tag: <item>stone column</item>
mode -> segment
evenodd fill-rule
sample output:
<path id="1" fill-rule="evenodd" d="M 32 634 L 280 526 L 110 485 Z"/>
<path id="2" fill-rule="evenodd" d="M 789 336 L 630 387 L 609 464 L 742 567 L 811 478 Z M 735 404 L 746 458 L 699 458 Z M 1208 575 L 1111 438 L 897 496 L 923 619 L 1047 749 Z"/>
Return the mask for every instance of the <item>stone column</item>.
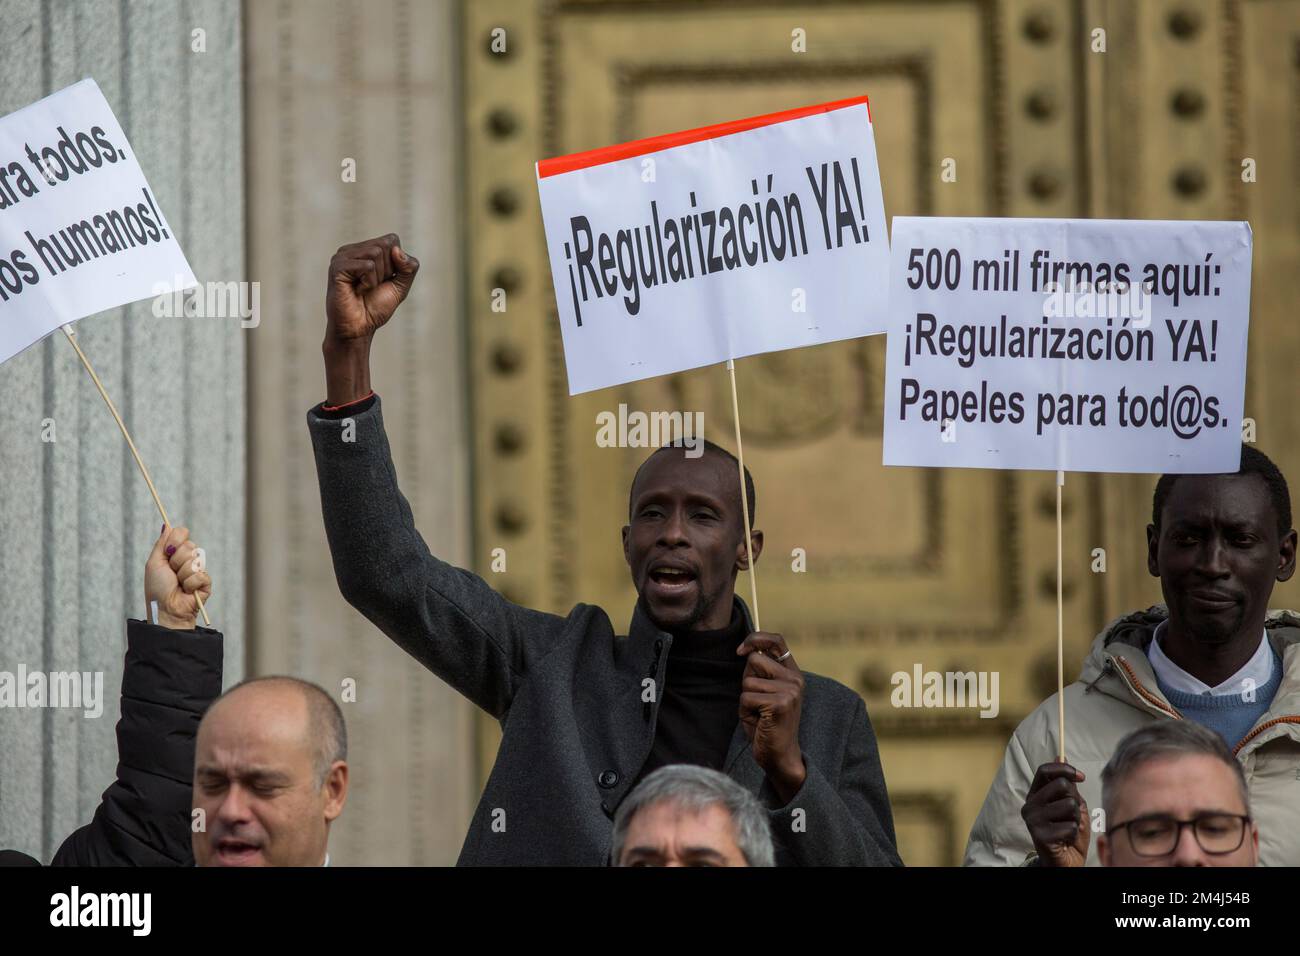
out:
<path id="1" fill-rule="evenodd" d="M 127 616 L 143 617 L 143 565 L 162 522 L 113 420 L 62 333 L 55 333 L 0 367 L 0 671 L 103 671 L 105 708 L 97 720 L 68 709 L 0 709 L 0 847 L 14 847 L 48 861 L 65 836 L 90 819 L 118 763 L 115 736 Z M 199 280 L 226 282 L 244 279 L 244 188 L 240 5 L 232 0 L 134 0 L 127 2 L 5 0 L 0 28 L 0 114 L 11 112 L 90 75 L 99 82 Z M 78 339 L 125 418 L 174 523 L 186 525 L 206 552 L 215 587 L 209 609 L 214 625 L 224 632 L 226 684 L 243 676 L 245 531 L 245 343 L 251 332 L 232 319 L 156 317 L 147 301 L 79 321 Z"/>
<path id="2" fill-rule="evenodd" d="M 317 682 L 340 699 L 350 735 L 351 796 L 329 839 L 333 864 L 454 864 L 479 791 L 473 763 L 473 707 L 398 648 L 343 600 L 338 591 L 321 520 L 318 486 L 305 415 L 325 395 L 321 351 L 328 262 L 339 245 L 395 231 L 422 266 L 410 299 L 376 339 L 372 362 L 374 388 L 381 394 L 399 480 L 427 544 L 442 559 L 465 567 L 470 560 L 470 507 L 465 349 L 461 315 L 459 37 L 455 6 L 445 0 L 376 0 L 366 3 L 279 0 L 245 5 L 246 14 L 250 269 L 262 283 L 263 322 L 250 342 L 250 615 L 253 674 L 287 673 Z M 355 702 L 340 696 L 348 679 L 355 681 Z"/>

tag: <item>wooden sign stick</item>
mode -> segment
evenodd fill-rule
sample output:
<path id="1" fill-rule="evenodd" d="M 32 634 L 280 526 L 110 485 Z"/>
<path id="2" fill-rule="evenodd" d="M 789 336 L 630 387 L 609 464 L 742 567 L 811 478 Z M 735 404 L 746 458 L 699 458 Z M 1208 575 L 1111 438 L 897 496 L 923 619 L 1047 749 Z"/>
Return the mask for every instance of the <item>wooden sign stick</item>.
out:
<path id="1" fill-rule="evenodd" d="M 122 418 L 83 351 L 78 344 L 69 324 L 63 324 L 62 330 L 76 352 L 118 425 L 146 482 L 165 524 L 171 524 L 156 488 Z M 194 592 L 205 626 L 212 626 L 199 592 Z"/>
<path id="2" fill-rule="evenodd" d="M 1064 649 L 1063 644 L 1063 572 L 1062 549 L 1062 491 L 1065 478 L 1064 471 L 1058 470 L 1056 476 L 1056 576 L 1058 637 L 1057 643 L 1058 691 L 1059 762 L 1065 763 L 1065 724 L 1063 666 Z"/>
<path id="3" fill-rule="evenodd" d="M 741 499 L 745 531 L 745 542 L 751 591 L 754 631 L 761 631 L 753 554 L 751 540 L 752 532 L 746 488 L 745 473 L 739 416 L 734 361 L 728 358 L 727 367 L 729 373 L 735 428 Z"/>

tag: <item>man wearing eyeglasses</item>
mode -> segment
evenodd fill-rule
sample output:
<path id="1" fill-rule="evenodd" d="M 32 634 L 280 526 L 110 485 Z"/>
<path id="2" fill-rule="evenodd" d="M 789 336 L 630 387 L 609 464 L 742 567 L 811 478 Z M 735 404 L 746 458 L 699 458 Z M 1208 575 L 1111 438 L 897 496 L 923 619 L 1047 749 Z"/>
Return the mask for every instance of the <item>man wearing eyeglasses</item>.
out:
<path id="1" fill-rule="evenodd" d="M 1250 816 L 1248 791 L 1244 773 L 1220 735 L 1191 720 L 1158 722 L 1126 735 L 1103 770 L 1102 785 L 1105 831 L 1098 836 L 1097 852 L 1103 866 L 1254 866 L 1258 863 L 1259 828 Z"/>

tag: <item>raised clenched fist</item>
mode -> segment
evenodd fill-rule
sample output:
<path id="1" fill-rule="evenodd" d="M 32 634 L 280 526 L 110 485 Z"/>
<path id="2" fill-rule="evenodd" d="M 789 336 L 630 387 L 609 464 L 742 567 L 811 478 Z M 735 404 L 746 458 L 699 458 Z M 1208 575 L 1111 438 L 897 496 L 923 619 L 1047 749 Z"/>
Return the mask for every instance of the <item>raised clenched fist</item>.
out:
<path id="1" fill-rule="evenodd" d="M 326 342 L 343 343 L 357 339 L 368 339 L 390 319 L 409 292 L 419 268 L 418 261 L 405 253 L 396 234 L 389 235 L 340 247 L 330 261 L 326 302 L 327 320 Z"/>

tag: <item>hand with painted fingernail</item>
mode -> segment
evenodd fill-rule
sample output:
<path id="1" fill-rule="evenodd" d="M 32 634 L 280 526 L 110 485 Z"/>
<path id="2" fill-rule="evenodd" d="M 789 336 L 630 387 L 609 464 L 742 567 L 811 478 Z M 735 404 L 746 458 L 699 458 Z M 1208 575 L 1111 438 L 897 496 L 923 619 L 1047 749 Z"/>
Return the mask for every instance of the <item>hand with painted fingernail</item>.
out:
<path id="1" fill-rule="evenodd" d="M 173 528 L 164 525 L 145 565 L 145 619 L 169 628 L 181 630 L 195 630 L 200 597 L 206 602 L 212 593 L 212 581 L 207 571 L 204 553 L 190 538 L 188 529 L 183 527 Z M 153 613 L 155 604 L 157 609 L 156 622 Z"/>

